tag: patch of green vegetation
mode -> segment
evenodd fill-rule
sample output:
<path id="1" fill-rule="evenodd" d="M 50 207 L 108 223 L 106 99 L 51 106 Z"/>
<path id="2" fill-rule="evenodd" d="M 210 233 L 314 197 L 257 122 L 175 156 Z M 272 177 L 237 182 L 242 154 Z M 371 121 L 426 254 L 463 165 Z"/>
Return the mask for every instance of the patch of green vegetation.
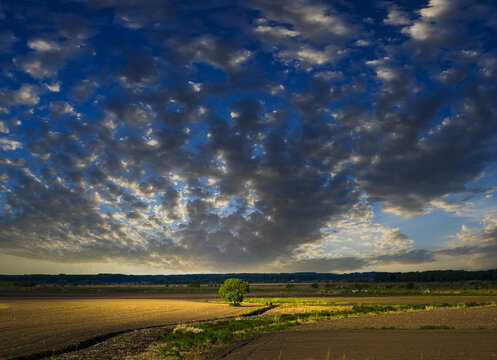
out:
<path id="1" fill-rule="evenodd" d="M 276 305 L 295 305 L 318 306 L 326 306 L 347 305 L 347 303 L 341 302 L 330 301 L 315 299 L 308 299 L 290 298 L 279 298 L 257 297 L 249 297 L 244 300 L 245 303 L 262 304 L 268 304 L 270 303 Z"/>
<path id="2" fill-rule="evenodd" d="M 162 339 L 167 344 L 162 353 L 167 358 L 176 358 L 183 359 L 187 353 L 193 350 L 202 351 L 209 349 L 212 345 L 229 343 L 228 342 L 258 333 L 277 331 L 296 324 L 298 322 L 287 320 L 283 320 L 277 317 L 256 317 L 248 319 L 231 320 L 223 322 L 207 322 L 199 324 L 193 328 L 178 329 L 168 334 Z"/>
<path id="3" fill-rule="evenodd" d="M 397 306 L 391 305 L 380 305 L 375 304 L 371 305 L 356 305 L 352 306 L 352 312 L 356 314 L 361 314 L 378 313 L 389 312 L 398 310 Z"/>
<path id="4" fill-rule="evenodd" d="M 451 329 L 455 329 L 454 327 L 445 325 L 424 325 L 426 326 L 422 326 L 418 329 L 427 330 L 442 330 Z"/>

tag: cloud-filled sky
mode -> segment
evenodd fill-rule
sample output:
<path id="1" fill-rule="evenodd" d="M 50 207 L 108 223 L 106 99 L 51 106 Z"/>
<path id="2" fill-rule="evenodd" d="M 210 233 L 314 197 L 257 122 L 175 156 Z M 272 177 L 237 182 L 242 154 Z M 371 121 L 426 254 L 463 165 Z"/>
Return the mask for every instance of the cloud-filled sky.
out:
<path id="1" fill-rule="evenodd" d="M 299 272 L 401 271 L 435 269 L 484 269 L 497 267 L 497 6 L 495 1 L 451 0 L 409 1 L 216 0 L 208 1 L 119 0 L 34 1 L 23 0 L 0 2 L 0 273 L 86 273 Z"/>

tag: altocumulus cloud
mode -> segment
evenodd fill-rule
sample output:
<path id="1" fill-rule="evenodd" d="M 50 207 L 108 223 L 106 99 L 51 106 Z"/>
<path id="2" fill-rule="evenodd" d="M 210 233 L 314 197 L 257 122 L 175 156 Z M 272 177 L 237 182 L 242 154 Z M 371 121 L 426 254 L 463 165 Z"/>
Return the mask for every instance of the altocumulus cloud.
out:
<path id="1" fill-rule="evenodd" d="M 1 9 L 3 21 L 0 27 L 2 78 L 0 85 L 0 253 L 25 258 L 66 264 L 99 262 L 131 265 L 168 272 L 223 271 L 344 271 L 401 266 L 441 266 L 454 258 L 463 267 L 495 266 L 496 241 L 496 212 L 488 211 L 479 229 L 455 229 L 448 243 L 434 237 L 426 250 L 398 226 L 378 222 L 378 213 L 406 218 L 431 217 L 442 211 L 484 218 L 475 203 L 477 196 L 491 198 L 494 187 L 490 177 L 497 158 L 497 51 L 497 8 L 493 1 L 439 0 L 418 3 L 350 1 L 185 1 L 83 0 L 77 1 L 7 2 Z"/>

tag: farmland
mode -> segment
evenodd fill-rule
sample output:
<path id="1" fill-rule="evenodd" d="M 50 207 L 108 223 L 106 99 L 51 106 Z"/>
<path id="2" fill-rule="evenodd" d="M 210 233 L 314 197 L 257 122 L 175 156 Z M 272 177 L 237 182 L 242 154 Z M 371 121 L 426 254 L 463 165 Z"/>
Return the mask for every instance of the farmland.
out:
<path id="1" fill-rule="evenodd" d="M 32 299 L 5 299 L 0 299 L 0 358 L 4 357 L 17 356 L 38 352 L 67 347 L 89 338 L 108 333 L 153 326 L 222 318 L 236 315 L 247 311 L 250 307 L 229 307 L 223 304 L 215 304 L 189 300 L 165 299 L 90 299 L 86 298 L 80 299 L 75 298 L 69 299 L 52 298 Z"/>
<path id="2" fill-rule="evenodd" d="M 496 356 L 497 347 L 495 340 L 497 333 L 497 307 L 483 307 L 481 308 L 463 308 L 407 312 L 343 318 L 330 321 L 315 322 L 289 328 L 281 332 L 273 333 L 257 338 L 230 354 L 230 359 L 246 359 L 249 354 L 252 360 L 262 359 L 300 359 L 304 352 L 307 359 L 417 359 L 490 359 Z"/>
<path id="3" fill-rule="evenodd" d="M 79 293 L 73 288 L 66 289 L 56 286 L 33 289 L 8 289 L 0 294 L 0 358 L 4 358 L 65 349 L 64 353 L 53 357 L 59 360 L 102 359 L 139 359 L 222 358 L 229 351 L 231 359 L 245 359 L 249 351 L 251 359 L 289 359 L 294 358 L 339 359 L 392 358 L 419 359 L 420 353 L 427 358 L 447 359 L 456 358 L 485 359 L 497 352 L 491 340 L 497 335 L 497 294 L 492 286 L 484 289 L 443 287 L 426 294 L 419 285 L 408 293 L 403 285 L 388 286 L 369 283 L 367 291 L 350 292 L 355 288 L 365 288 L 360 284 L 335 283 L 334 288 L 335 294 L 331 294 L 322 286 L 303 284 L 265 284 L 255 285 L 241 307 L 230 307 L 216 296 L 217 286 L 202 286 L 195 289 L 187 284 L 167 287 L 143 285 L 129 286 L 79 286 Z M 436 357 L 428 345 L 430 339 L 451 357 Z M 270 305 L 262 315 L 241 318 L 240 315 Z M 413 350 L 404 357 L 397 356 L 404 347 Z M 460 357 L 461 348 L 471 352 L 471 357 Z M 176 331 L 172 331 L 179 324 L 189 324 Z M 363 344 L 361 353 L 353 342 Z M 99 337 L 99 345 L 87 347 L 90 343 L 94 344 Z M 456 352 L 447 352 L 452 343 Z M 86 348 L 71 352 L 78 345 Z"/>

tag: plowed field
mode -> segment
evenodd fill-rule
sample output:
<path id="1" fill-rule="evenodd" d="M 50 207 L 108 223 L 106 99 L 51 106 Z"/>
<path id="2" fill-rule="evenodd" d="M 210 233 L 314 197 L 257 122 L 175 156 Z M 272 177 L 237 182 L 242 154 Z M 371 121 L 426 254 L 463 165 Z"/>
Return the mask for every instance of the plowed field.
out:
<path id="1" fill-rule="evenodd" d="M 0 358 L 23 355 L 31 353 L 63 348 L 102 334 L 131 329 L 153 326 L 222 318 L 237 315 L 249 310 L 249 306 L 237 307 L 230 307 L 225 304 L 216 304 L 185 300 L 157 299 L 44 299 L 0 299 Z"/>
<path id="2" fill-rule="evenodd" d="M 238 360 L 315 359 L 339 360 L 372 359 L 411 360 L 427 359 L 446 360 L 459 359 L 463 360 L 474 359 L 486 360 L 497 359 L 497 307 L 422 311 L 345 318 L 302 325 L 282 331 L 261 336 L 232 352 L 227 357 L 231 360 Z M 421 330 L 420 327 L 427 326 L 444 326 L 455 329 L 439 330 Z"/>

